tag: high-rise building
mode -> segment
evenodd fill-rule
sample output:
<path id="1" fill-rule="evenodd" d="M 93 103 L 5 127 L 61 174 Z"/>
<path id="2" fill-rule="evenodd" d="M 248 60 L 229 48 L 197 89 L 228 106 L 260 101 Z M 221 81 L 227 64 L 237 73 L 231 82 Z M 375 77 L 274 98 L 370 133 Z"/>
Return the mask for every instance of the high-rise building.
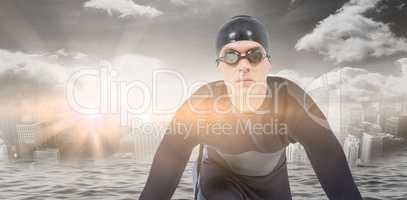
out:
<path id="1" fill-rule="evenodd" d="M 344 144 L 344 151 L 347 159 L 350 166 L 353 167 L 357 166 L 359 157 L 360 138 L 354 135 L 350 134 L 346 137 Z"/>
<path id="2" fill-rule="evenodd" d="M 42 150 L 38 150 L 34 151 L 34 159 L 39 160 L 57 161 L 59 158 L 59 150 L 57 149 L 40 149 Z"/>
<path id="3" fill-rule="evenodd" d="M 407 95 L 404 95 L 402 99 L 401 112 L 402 115 L 407 115 Z"/>
<path id="4" fill-rule="evenodd" d="M 385 120 L 383 128 L 385 133 L 388 133 L 395 136 L 398 134 L 398 129 L 399 117 L 391 117 Z"/>
<path id="5" fill-rule="evenodd" d="M 397 135 L 400 137 L 407 139 L 407 115 L 403 115 L 399 117 L 397 131 Z"/>
<path id="6" fill-rule="evenodd" d="M 364 163 L 369 163 L 372 161 L 376 158 L 381 157 L 383 154 L 383 137 L 382 135 L 367 133 L 363 133 L 362 139 L 361 156 L 361 161 Z"/>
<path id="7" fill-rule="evenodd" d="M 17 147 L 18 158 L 31 160 L 34 156 L 33 152 L 41 136 L 41 123 L 32 121 L 32 118 L 23 117 L 22 122 L 16 125 L 17 139 L 18 140 Z"/>
<path id="8" fill-rule="evenodd" d="M 17 142 L 16 125 L 18 120 L 16 116 L 10 115 L 4 116 L 4 115 L 0 117 L 0 130 L 3 131 L 3 135 L 2 137 L 8 145 L 14 144 L 18 143 Z"/>
<path id="9" fill-rule="evenodd" d="M 134 150 L 136 158 L 142 160 L 151 160 L 154 154 L 157 149 L 162 138 L 164 134 L 165 129 L 163 129 L 158 125 L 154 122 L 148 122 L 146 123 L 141 123 L 136 126 L 137 127 L 132 127 L 132 134 L 134 138 Z"/>
<path id="10" fill-rule="evenodd" d="M 381 135 L 383 133 L 383 129 L 382 128 L 379 124 L 375 123 L 373 123 L 365 121 L 360 124 L 364 131 L 365 132 L 371 135 Z"/>
<path id="11" fill-rule="evenodd" d="M 379 123 L 379 109 L 378 106 L 380 105 L 369 101 L 365 101 L 361 103 L 362 105 L 363 113 L 362 117 L 362 121 L 373 123 Z"/>
<path id="12" fill-rule="evenodd" d="M 385 129 L 388 125 L 389 119 L 395 120 L 393 119 L 398 117 L 400 110 L 400 109 L 397 104 L 386 103 L 388 104 L 386 106 L 382 106 L 380 112 L 380 117 L 379 124 Z M 385 102 L 381 103 L 384 104 Z M 390 123 L 392 123 L 391 121 Z"/>
<path id="13" fill-rule="evenodd" d="M 296 144 L 291 144 L 287 147 L 286 152 L 287 160 L 288 162 L 301 163 L 308 163 L 308 161 L 307 156 L 303 147 L 300 143 L 294 143 Z"/>
<path id="14" fill-rule="evenodd" d="M 24 121 L 20 124 L 18 124 L 17 123 L 16 128 L 18 139 L 18 143 L 21 144 L 34 144 L 39 140 L 41 132 L 41 123 L 28 121 Z"/>
<path id="15" fill-rule="evenodd" d="M 349 121 L 350 121 L 350 125 L 357 125 L 361 123 L 363 119 L 363 111 L 360 107 L 359 109 L 354 107 L 350 110 Z"/>
<path id="16" fill-rule="evenodd" d="M 7 148 L 5 143 L 0 136 L 0 162 L 5 159 L 7 158 Z M 2 135 L 2 133 L 0 130 L 0 135 Z"/>

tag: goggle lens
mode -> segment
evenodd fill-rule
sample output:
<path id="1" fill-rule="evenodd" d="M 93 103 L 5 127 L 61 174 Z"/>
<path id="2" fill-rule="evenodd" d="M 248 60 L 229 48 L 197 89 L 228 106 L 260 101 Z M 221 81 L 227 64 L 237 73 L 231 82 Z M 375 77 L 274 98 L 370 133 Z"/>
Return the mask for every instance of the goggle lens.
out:
<path id="1" fill-rule="evenodd" d="M 239 55 L 237 53 L 233 52 L 229 52 L 225 53 L 225 54 L 223 59 L 225 63 L 230 64 L 232 65 L 237 63 L 239 60 Z"/>
<path id="2" fill-rule="evenodd" d="M 224 56 L 218 59 L 217 60 L 217 61 L 221 61 L 226 63 L 230 65 L 234 65 L 240 61 L 240 59 L 247 58 L 251 64 L 256 64 L 260 63 L 265 57 L 269 57 L 259 48 L 254 48 L 247 51 L 245 56 L 241 56 L 239 52 L 238 51 L 230 50 L 225 53 Z"/>
<path id="3" fill-rule="evenodd" d="M 247 57 L 250 62 L 254 64 L 257 64 L 262 61 L 265 56 L 261 50 L 259 49 L 255 49 L 252 51 L 247 52 Z"/>

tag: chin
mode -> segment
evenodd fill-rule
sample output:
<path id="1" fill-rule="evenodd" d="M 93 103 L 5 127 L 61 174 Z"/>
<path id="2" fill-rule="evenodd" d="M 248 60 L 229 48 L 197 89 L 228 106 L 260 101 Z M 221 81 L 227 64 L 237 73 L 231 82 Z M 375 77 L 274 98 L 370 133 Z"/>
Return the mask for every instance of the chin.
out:
<path id="1" fill-rule="evenodd" d="M 238 87 L 243 88 L 247 88 L 245 89 L 249 88 L 255 84 L 255 81 L 241 81 L 237 83 Z"/>

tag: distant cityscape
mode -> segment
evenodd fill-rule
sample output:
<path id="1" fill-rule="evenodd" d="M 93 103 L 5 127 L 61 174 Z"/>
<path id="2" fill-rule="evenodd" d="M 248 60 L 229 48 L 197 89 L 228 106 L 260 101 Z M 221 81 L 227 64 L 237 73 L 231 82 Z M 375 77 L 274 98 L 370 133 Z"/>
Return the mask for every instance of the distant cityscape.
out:
<path id="1" fill-rule="evenodd" d="M 388 152 L 396 151 L 401 147 L 407 146 L 407 105 L 404 98 L 401 102 L 363 102 L 359 104 L 344 105 L 342 109 L 341 123 L 340 133 L 335 133 L 343 146 L 343 150 L 348 161 L 350 167 L 354 167 L 366 165 L 379 160 Z M 290 144 L 287 150 L 287 161 L 293 163 L 310 164 L 304 149 L 299 143 L 294 144 Z"/>
<path id="2" fill-rule="evenodd" d="M 133 124 L 134 127 L 120 127 L 119 123 L 114 124 L 115 128 L 111 128 L 107 131 L 103 130 L 110 119 L 101 117 L 93 126 L 100 127 L 88 130 L 83 130 L 79 124 L 64 125 L 64 128 L 54 128 L 64 122 L 62 121 L 40 122 L 35 115 L 29 115 L 1 118 L 0 123 L 0 160 L 21 161 L 30 161 L 47 159 L 60 160 L 77 161 L 83 159 L 94 159 L 106 157 L 118 154 L 131 154 L 135 159 L 144 160 L 151 160 L 154 153 L 159 144 L 169 122 L 169 120 L 161 120 L 153 122 L 149 122 L 155 131 L 144 134 L 136 127 L 143 124 Z"/>
<path id="3" fill-rule="evenodd" d="M 56 132 L 51 128 L 58 122 L 42 122 L 36 119 L 35 115 L 4 117 L 0 120 L 0 159 L 17 160 L 41 160 L 45 159 L 64 160 L 76 160 L 90 158 L 97 158 L 115 155 L 127 154 L 138 160 L 149 161 L 153 158 L 155 152 L 169 123 L 170 118 L 163 119 L 153 116 L 152 121 L 156 129 L 149 134 L 145 134 L 138 128 L 143 122 L 132 127 L 120 128 L 106 134 L 98 132 L 82 134 L 76 130 L 75 126 L 62 129 Z M 374 103 L 364 102 L 344 108 L 341 117 L 347 119 L 341 121 L 341 132 L 335 134 L 343 145 L 343 149 L 350 166 L 355 167 L 371 163 L 382 157 L 387 152 L 396 150 L 400 147 L 407 145 L 407 109 L 406 103 Z M 288 163 L 295 163 L 310 164 L 304 149 L 299 143 L 289 145 L 286 151 Z M 195 150 L 191 159 L 196 159 L 197 152 Z M 106 123 L 102 119 L 96 126 Z M 94 144 L 96 139 L 99 144 Z"/>

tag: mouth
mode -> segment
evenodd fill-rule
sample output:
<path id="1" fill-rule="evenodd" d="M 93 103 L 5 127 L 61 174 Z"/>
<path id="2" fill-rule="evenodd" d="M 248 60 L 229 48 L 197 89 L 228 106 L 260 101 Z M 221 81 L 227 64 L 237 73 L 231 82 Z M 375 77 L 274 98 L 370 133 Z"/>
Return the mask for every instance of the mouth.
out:
<path id="1" fill-rule="evenodd" d="M 252 79 L 239 79 L 237 82 L 238 84 L 244 87 L 250 87 L 254 82 L 254 80 Z"/>
<path id="2" fill-rule="evenodd" d="M 254 80 L 252 79 L 240 79 L 235 82 L 254 82 Z"/>

